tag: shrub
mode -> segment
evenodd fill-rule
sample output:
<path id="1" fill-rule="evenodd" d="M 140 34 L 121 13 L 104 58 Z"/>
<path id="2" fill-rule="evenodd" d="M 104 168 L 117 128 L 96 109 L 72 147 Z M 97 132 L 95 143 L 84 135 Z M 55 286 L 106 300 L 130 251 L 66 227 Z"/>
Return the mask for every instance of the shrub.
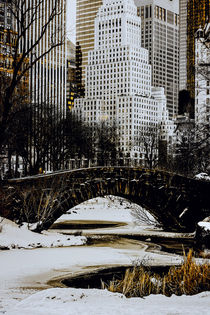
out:
<path id="1" fill-rule="evenodd" d="M 110 282 L 107 288 L 112 292 L 116 292 L 123 293 L 127 297 L 141 297 L 146 296 L 152 294 L 163 294 L 167 296 L 171 296 L 172 294 L 179 295 L 185 294 L 190 295 L 196 294 L 205 291 L 210 290 L 210 264 L 207 263 L 200 265 L 196 263 L 193 257 L 193 252 L 194 251 L 190 250 L 187 256 L 188 257 L 184 256 L 184 261 L 182 265 L 178 267 L 174 266 L 170 268 L 167 274 L 161 276 L 150 271 L 146 271 L 144 266 L 135 267 L 132 269 L 127 269 L 125 274 L 124 279 Z"/>

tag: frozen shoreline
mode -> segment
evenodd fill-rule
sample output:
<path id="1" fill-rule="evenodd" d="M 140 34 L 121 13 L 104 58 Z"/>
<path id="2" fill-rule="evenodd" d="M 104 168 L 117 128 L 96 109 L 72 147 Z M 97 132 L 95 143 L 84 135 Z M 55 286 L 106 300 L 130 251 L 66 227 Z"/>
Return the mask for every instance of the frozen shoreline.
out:
<path id="1" fill-rule="evenodd" d="M 104 315 L 111 311 L 114 314 L 128 314 L 125 310 L 129 310 L 129 314 L 200 314 L 206 315 L 210 306 L 209 292 L 190 297 L 175 297 L 167 298 L 163 296 L 151 296 L 144 299 L 126 299 L 120 295 L 113 294 L 106 291 L 96 290 L 89 290 L 63 289 L 59 288 L 51 289 L 47 281 L 54 279 L 82 273 L 86 270 L 93 269 L 98 266 L 129 265 L 134 261 L 148 259 L 151 264 L 160 265 L 172 265 L 181 263 L 182 258 L 174 254 L 158 253 L 154 253 L 146 252 L 147 246 L 143 246 L 139 249 L 100 247 L 88 246 L 56 247 L 54 248 L 20 249 L 16 249 L 8 251 L 0 251 L 0 313 L 4 313 L 12 315 L 42 315 L 61 314 L 68 315 L 73 314 Z M 76 207 L 69 216 L 60 219 L 84 220 L 88 219 L 124 222 L 128 224 L 127 228 L 132 228 L 133 224 L 133 219 L 126 203 L 120 209 L 119 204 L 102 199 L 96 204 L 87 203 L 84 205 Z M 15 226 L 14 233 L 7 233 L 11 240 L 19 236 Z M 24 235 L 26 243 L 35 241 L 31 239 L 32 232 L 27 231 L 31 233 Z M 54 233 L 48 233 L 54 237 L 70 237 Z M 0 232 L 0 241 L 2 236 Z M 44 234 L 44 238 L 48 237 Z"/>

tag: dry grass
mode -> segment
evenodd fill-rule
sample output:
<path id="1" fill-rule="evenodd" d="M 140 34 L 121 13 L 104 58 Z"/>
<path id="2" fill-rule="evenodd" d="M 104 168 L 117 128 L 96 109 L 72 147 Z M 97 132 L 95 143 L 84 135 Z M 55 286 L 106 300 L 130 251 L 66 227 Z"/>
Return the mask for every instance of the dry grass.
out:
<path id="1" fill-rule="evenodd" d="M 206 264 L 198 265 L 193 258 L 193 253 L 191 249 L 186 257 L 184 257 L 184 262 L 181 266 L 177 267 L 171 267 L 166 275 L 161 276 L 145 270 L 144 266 L 135 267 L 131 270 L 132 269 L 127 269 L 123 280 L 112 281 L 107 288 L 112 292 L 118 292 L 122 293 L 127 297 L 141 297 L 146 296 L 152 294 L 163 294 L 167 296 L 171 296 L 173 294 L 180 295 L 184 294 L 191 295 L 210 290 L 210 264 Z"/>

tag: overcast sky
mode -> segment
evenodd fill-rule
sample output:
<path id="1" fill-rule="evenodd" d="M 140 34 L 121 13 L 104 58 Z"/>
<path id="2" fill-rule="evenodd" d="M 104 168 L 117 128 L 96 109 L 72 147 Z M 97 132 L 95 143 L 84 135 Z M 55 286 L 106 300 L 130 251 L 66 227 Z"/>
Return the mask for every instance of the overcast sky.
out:
<path id="1" fill-rule="evenodd" d="M 67 23 L 67 35 L 69 39 L 75 43 L 75 39 L 76 25 L 76 0 L 66 0 L 67 4 L 67 17 L 66 15 Z"/>

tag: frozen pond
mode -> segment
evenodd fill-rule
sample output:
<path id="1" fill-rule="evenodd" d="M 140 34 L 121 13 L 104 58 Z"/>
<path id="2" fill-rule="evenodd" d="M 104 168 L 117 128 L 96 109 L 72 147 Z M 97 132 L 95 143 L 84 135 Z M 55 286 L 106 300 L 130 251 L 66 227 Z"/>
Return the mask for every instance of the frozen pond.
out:
<path id="1" fill-rule="evenodd" d="M 131 266 L 134 262 L 144 260 L 149 264 L 155 266 L 170 265 L 179 264 L 183 258 L 172 253 L 160 252 L 159 247 L 151 244 L 150 239 L 145 242 L 141 242 L 138 240 L 120 237 L 127 234 L 134 235 L 142 235 L 147 238 L 152 235 L 159 236 L 163 235 L 163 232 L 144 225 L 139 227 L 133 221 L 130 210 L 127 203 L 123 204 L 100 198 L 97 202 L 95 201 L 77 207 L 68 214 L 60 218 L 57 223 L 64 222 L 65 228 L 62 233 L 81 233 L 95 239 L 93 244 L 82 246 L 51 248 L 23 249 L 4 251 L 0 251 L 0 312 L 4 313 L 5 310 L 10 308 L 19 301 L 37 291 L 55 286 L 64 286 L 61 282 L 62 279 L 91 272 L 97 269 L 124 266 Z M 67 224 L 71 220 L 80 224 L 80 229 L 70 230 L 66 229 Z M 83 222 L 90 225 L 88 229 L 81 230 Z M 101 227 L 94 229 L 97 220 Z M 170 233 L 166 236 L 173 237 L 174 233 Z M 177 239 L 182 236 L 176 235 Z"/>

